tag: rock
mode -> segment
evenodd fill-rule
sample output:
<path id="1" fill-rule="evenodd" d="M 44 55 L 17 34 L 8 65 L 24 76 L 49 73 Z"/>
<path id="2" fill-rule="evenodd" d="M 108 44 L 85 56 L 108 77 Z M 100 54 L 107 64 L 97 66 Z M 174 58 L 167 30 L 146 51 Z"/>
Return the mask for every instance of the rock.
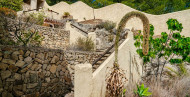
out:
<path id="1" fill-rule="evenodd" d="M 14 53 L 13 51 L 11 58 L 14 60 L 18 60 L 19 59 L 18 56 L 20 54 L 19 51 L 15 51 Z"/>
<path id="2" fill-rule="evenodd" d="M 59 57 L 55 56 L 54 56 L 51 61 L 51 63 L 55 63 L 59 61 Z"/>
<path id="3" fill-rule="evenodd" d="M 33 52 L 31 52 L 30 55 L 31 58 L 35 58 L 35 53 Z"/>
<path id="4" fill-rule="evenodd" d="M 28 85 L 27 83 L 27 88 L 31 89 L 36 87 L 38 84 L 39 83 L 29 83 Z"/>
<path id="5" fill-rule="evenodd" d="M 32 58 L 31 57 L 27 57 L 23 60 L 28 64 L 30 64 L 32 62 Z"/>
<path id="6" fill-rule="evenodd" d="M 7 80 L 5 81 L 10 82 L 14 82 L 16 80 L 13 78 L 7 78 Z"/>
<path id="7" fill-rule="evenodd" d="M 62 71 L 60 71 L 60 76 L 63 76 L 64 74 L 64 72 Z"/>
<path id="8" fill-rule="evenodd" d="M 47 67 L 47 64 L 43 64 L 42 68 L 43 68 L 44 71 Z"/>
<path id="9" fill-rule="evenodd" d="M 50 72 L 48 71 L 47 71 L 45 76 L 50 76 Z"/>
<path id="10" fill-rule="evenodd" d="M 17 73 L 14 73 L 16 74 L 12 77 L 16 80 L 21 80 L 21 75 Z"/>
<path id="11" fill-rule="evenodd" d="M 63 66 L 59 65 L 58 64 L 57 69 L 58 72 L 61 71 L 62 67 Z"/>
<path id="12" fill-rule="evenodd" d="M 20 97 L 25 94 L 21 91 L 15 90 L 13 88 L 13 92 L 14 96 L 19 97 Z"/>
<path id="13" fill-rule="evenodd" d="M 14 65 L 18 67 L 23 67 L 25 63 L 26 62 L 20 60 Z"/>
<path id="14" fill-rule="evenodd" d="M 36 58 L 37 57 L 39 59 L 44 60 L 44 54 L 43 53 L 37 54 Z"/>
<path id="15" fill-rule="evenodd" d="M 4 57 L 5 59 L 9 59 L 10 57 L 11 52 L 7 51 L 4 51 Z"/>
<path id="16" fill-rule="evenodd" d="M 56 71 L 57 66 L 56 65 L 52 65 L 50 69 L 51 74 L 52 73 L 55 73 Z"/>
<path id="17" fill-rule="evenodd" d="M 38 74 L 32 73 L 34 74 L 30 74 L 30 82 L 33 82 L 31 83 L 37 82 L 37 78 L 38 80 L 37 75 Z"/>
<path id="18" fill-rule="evenodd" d="M 27 87 L 26 84 L 23 84 L 23 86 L 22 91 L 25 92 L 26 92 L 27 89 L 25 88 Z"/>
<path id="19" fill-rule="evenodd" d="M 23 58 L 24 60 L 23 55 L 19 55 L 19 60 L 23 60 Z"/>
<path id="20" fill-rule="evenodd" d="M 43 60 L 36 58 L 34 60 L 39 63 L 43 64 L 45 62 Z"/>
<path id="21" fill-rule="evenodd" d="M 42 83 L 42 87 L 47 87 L 48 85 L 48 83 Z"/>
<path id="22" fill-rule="evenodd" d="M 14 97 L 12 94 L 6 91 L 5 90 L 2 94 L 2 97 Z"/>
<path id="23" fill-rule="evenodd" d="M 2 54 L 4 53 L 0 52 L 0 56 L 4 55 Z"/>
<path id="24" fill-rule="evenodd" d="M 21 85 L 15 85 L 17 86 L 13 86 L 13 90 L 22 90 L 23 86 Z"/>
<path id="25" fill-rule="evenodd" d="M 51 66 L 52 65 L 48 65 L 46 70 L 50 70 Z"/>
<path id="26" fill-rule="evenodd" d="M 9 64 L 10 65 L 14 65 L 15 63 L 15 61 L 8 59 L 3 59 L 2 62 L 5 63 Z"/>
<path id="27" fill-rule="evenodd" d="M 34 70 L 38 71 L 42 66 L 41 64 L 38 64 L 38 67 Z"/>
<path id="28" fill-rule="evenodd" d="M 23 69 L 19 71 L 22 73 L 26 73 L 24 72 L 28 71 L 28 67 L 25 67 L 27 68 L 23 68 Z"/>
<path id="29" fill-rule="evenodd" d="M 40 72 L 39 71 L 38 76 L 42 79 L 44 79 L 45 76 L 44 73 Z"/>
<path id="30" fill-rule="evenodd" d="M 46 82 L 48 82 L 49 84 L 50 80 L 50 77 L 46 77 L 48 78 L 45 78 Z"/>
<path id="31" fill-rule="evenodd" d="M 69 83 L 71 82 L 71 79 L 66 76 L 64 76 L 65 81 Z"/>
<path id="32" fill-rule="evenodd" d="M 30 51 L 27 51 L 24 56 L 26 57 L 30 55 Z"/>
<path id="33" fill-rule="evenodd" d="M 38 68 L 38 64 L 35 64 L 29 69 L 34 70 L 37 68 Z"/>
<path id="34" fill-rule="evenodd" d="M 14 72 L 14 73 L 18 71 L 19 68 L 14 65 L 9 65 L 8 69 L 12 72 Z"/>
<path id="35" fill-rule="evenodd" d="M 3 83 L 1 79 L 0 80 L 0 88 L 3 88 Z"/>
<path id="36" fill-rule="evenodd" d="M 19 50 L 19 53 L 22 55 L 24 55 L 24 51 L 23 50 Z"/>
<path id="37" fill-rule="evenodd" d="M 8 70 L 6 71 L 1 71 L 1 76 L 2 80 L 3 80 L 11 76 L 11 72 Z"/>
<path id="38" fill-rule="evenodd" d="M 0 63 L 0 69 L 5 71 L 8 67 L 8 65 L 4 63 Z"/>

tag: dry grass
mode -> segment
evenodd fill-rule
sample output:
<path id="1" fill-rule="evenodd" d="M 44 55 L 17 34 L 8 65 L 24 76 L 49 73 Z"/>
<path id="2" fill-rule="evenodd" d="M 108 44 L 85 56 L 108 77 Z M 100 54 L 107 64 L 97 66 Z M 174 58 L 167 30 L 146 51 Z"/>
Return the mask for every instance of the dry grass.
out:
<path id="1" fill-rule="evenodd" d="M 168 81 L 167 79 L 167 82 L 165 81 L 160 82 L 153 80 L 150 81 L 145 83 L 145 86 L 148 87 L 149 87 L 150 91 L 153 94 L 149 97 L 190 97 L 190 76 L 185 76 L 187 77 L 183 77 L 175 79 Z M 129 84 L 127 87 L 127 88 L 126 96 L 124 97 L 136 97 L 134 93 L 134 90 L 136 90 L 136 85 L 134 82 L 133 84 Z"/>

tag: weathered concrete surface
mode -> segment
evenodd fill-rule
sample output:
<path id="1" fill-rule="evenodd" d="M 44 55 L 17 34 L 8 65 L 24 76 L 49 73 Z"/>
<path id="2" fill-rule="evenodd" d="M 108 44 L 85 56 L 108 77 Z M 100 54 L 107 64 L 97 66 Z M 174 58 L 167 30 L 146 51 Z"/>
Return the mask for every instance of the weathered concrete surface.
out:
<path id="1" fill-rule="evenodd" d="M 89 34 L 88 32 L 88 37 L 91 38 L 94 44 L 94 50 L 96 50 L 96 33 L 94 32 L 90 32 Z"/>
<path id="2" fill-rule="evenodd" d="M 74 91 L 74 97 L 91 97 L 92 87 L 93 86 L 92 83 L 92 65 L 90 64 L 79 64 L 75 66 L 75 79 L 74 83 L 75 83 L 74 89 L 75 93 Z"/>
<path id="3" fill-rule="evenodd" d="M 154 15 L 145 13 L 148 18 L 151 21 L 149 22 L 155 26 L 155 35 L 160 35 L 162 31 L 163 32 L 169 32 L 167 26 L 166 21 L 170 18 L 174 18 L 178 20 L 178 21 L 182 23 L 184 28 L 182 32 L 183 32 L 182 35 L 189 36 L 190 36 L 190 26 L 189 28 L 190 22 L 187 21 L 190 21 L 190 9 L 182 11 L 180 11 L 167 14 L 158 15 Z M 72 15 L 74 19 L 78 19 L 79 21 L 83 21 L 85 17 L 88 21 L 88 19 L 93 19 L 93 9 L 84 3 L 80 1 L 70 5 L 64 2 L 61 2 L 53 6 L 49 6 L 45 1 L 44 8 L 49 8 L 60 13 L 59 15 L 55 15 L 54 18 L 60 19 L 63 14 L 63 12 L 68 12 Z M 115 22 L 118 23 L 125 14 L 132 11 L 136 11 L 136 10 L 127 6 L 123 4 L 117 3 L 101 8 L 97 9 L 94 10 L 95 16 L 97 19 L 110 20 Z M 140 19 L 134 18 L 127 22 L 126 28 L 130 28 L 130 30 L 133 26 L 135 29 L 139 29 L 142 30 L 142 21 L 141 23 Z"/>
<path id="4" fill-rule="evenodd" d="M 75 44 L 77 40 L 77 39 L 81 37 L 82 38 L 86 38 L 87 36 L 86 34 L 86 37 L 83 33 L 82 35 L 82 32 L 80 33 L 81 32 L 76 29 L 77 28 L 71 27 L 71 23 L 69 22 L 66 23 L 66 28 L 65 29 L 70 31 L 70 35 L 68 36 L 70 36 L 70 40 L 69 41 L 71 42 L 69 42 L 71 46 L 72 45 Z"/>
<path id="5" fill-rule="evenodd" d="M 135 82 L 139 80 L 141 78 L 142 72 L 141 60 L 139 58 L 136 53 L 136 49 L 133 44 L 133 46 L 130 45 L 135 42 L 134 41 L 134 40 L 130 38 L 131 39 L 127 39 L 119 46 L 119 50 L 118 55 L 119 53 L 118 60 L 121 69 L 122 69 L 127 72 L 125 72 L 127 79 L 129 79 L 129 80 L 126 85 L 131 81 Z M 107 59 L 107 60 L 102 63 L 100 67 L 93 73 L 93 88 L 92 97 L 105 97 L 106 87 L 106 81 L 105 83 L 106 76 L 108 73 L 111 67 L 113 66 L 114 60 L 115 59 L 114 56 L 115 53 L 112 53 Z M 132 61 L 135 57 L 137 65 L 133 62 Z M 129 36 L 131 36 L 132 38 L 132 33 L 130 31 Z"/>

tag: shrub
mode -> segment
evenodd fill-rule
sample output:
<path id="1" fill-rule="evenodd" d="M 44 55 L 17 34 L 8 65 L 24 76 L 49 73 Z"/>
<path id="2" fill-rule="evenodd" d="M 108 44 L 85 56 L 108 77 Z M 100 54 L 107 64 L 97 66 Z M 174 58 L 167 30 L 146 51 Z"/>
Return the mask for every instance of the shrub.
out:
<path id="1" fill-rule="evenodd" d="M 70 13 L 68 12 L 64 12 L 64 14 L 62 15 L 66 16 L 70 16 Z"/>
<path id="2" fill-rule="evenodd" d="M 22 10 L 22 6 L 23 0 L 0 0 L 0 8 L 3 7 L 5 7 L 13 10 L 18 11 Z"/>
<path id="3" fill-rule="evenodd" d="M 7 27 L 8 29 L 9 24 L 7 19 L 9 18 L 13 19 L 16 18 L 16 12 L 14 10 L 3 7 L 1 8 L 0 9 L 0 44 L 2 45 L 6 45 L 4 44 L 8 45 L 12 45 L 16 43 L 12 40 L 10 33 L 9 34 Z"/>
<path id="4" fill-rule="evenodd" d="M 76 45 L 78 50 L 89 51 L 93 51 L 94 49 L 94 43 L 91 38 L 81 38 L 81 37 L 77 39 Z"/>
<path id="5" fill-rule="evenodd" d="M 137 85 L 137 90 L 135 91 L 135 95 L 136 94 L 140 97 L 146 96 L 150 96 L 151 94 L 152 93 L 148 92 L 148 88 L 146 88 L 145 89 L 144 84 L 143 84 L 140 86 Z"/>
<path id="6" fill-rule="evenodd" d="M 114 38 L 114 35 L 110 34 L 108 36 L 108 40 L 109 42 L 113 42 Z"/>
<path id="7" fill-rule="evenodd" d="M 111 21 L 107 21 L 109 20 L 105 21 L 98 25 L 99 28 L 104 28 L 108 31 L 110 31 L 114 28 L 116 27 L 116 23 L 115 23 Z"/>
<path id="8" fill-rule="evenodd" d="M 17 14 L 14 10 L 7 8 L 3 7 L 1 8 L 0 9 L 0 16 L 2 17 L 15 18 L 16 18 Z"/>
<path id="9" fill-rule="evenodd" d="M 28 22 L 34 23 L 38 25 L 43 25 L 44 21 L 44 18 L 47 17 L 43 14 L 45 13 L 40 12 L 38 13 L 30 13 L 29 16 L 26 16 L 24 21 L 26 22 L 28 19 L 29 17 L 30 21 Z"/>

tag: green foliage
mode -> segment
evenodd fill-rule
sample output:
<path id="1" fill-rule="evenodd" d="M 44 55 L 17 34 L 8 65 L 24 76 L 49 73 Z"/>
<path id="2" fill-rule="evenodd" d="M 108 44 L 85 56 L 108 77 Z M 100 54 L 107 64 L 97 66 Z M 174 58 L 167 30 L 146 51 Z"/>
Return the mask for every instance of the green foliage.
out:
<path id="1" fill-rule="evenodd" d="M 158 56 L 158 58 L 165 57 L 168 59 L 170 56 L 174 54 L 183 57 L 181 58 L 174 59 L 172 58 L 168 61 L 173 64 L 176 63 L 188 62 L 189 61 L 190 43 L 190 39 L 189 37 L 181 36 L 179 32 L 173 33 L 173 31 L 182 31 L 182 24 L 180 23 L 175 19 L 169 19 L 167 22 L 168 26 L 168 30 L 169 28 L 173 34 L 168 35 L 166 32 L 162 32 L 161 34 L 161 38 L 157 38 L 153 39 L 154 31 L 153 33 L 154 28 L 153 25 L 150 25 L 150 36 L 149 38 L 150 42 L 149 47 L 150 47 L 148 55 L 143 55 L 141 47 L 142 43 L 142 36 L 140 32 L 139 32 L 140 34 L 136 36 L 134 36 L 134 39 L 137 41 L 133 44 L 139 49 L 137 49 L 137 53 L 143 58 L 144 62 L 145 63 L 150 62 L 149 58 L 157 58 L 154 56 Z M 172 35 L 172 38 L 169 38 L 170 35 Z M 169 47 L 167 43 L 167 42 L 169 42 Z"/>
<path id="2" fill-rule="evenodd" d="M 116 27 L 116 23 L 115 23 L 111 21 L 107 21 L 109 20 L 103 22 L 99 25 L 97 26 L 100 28 L 104 28 L 108 31 L 109 31 Z"/>
<path id="3" fill-rule="evenodd" d="M 39 33 L 39 32 L 31 30 L 27 30 L 25 29 L 26 30 L 22 30 L 17 33 L 20 33 L 16 36 L 17 42 L 18 45 L 29 46 L 29 45 L 32 46 L 40 46 L 42 41 L 44 38 L 45 37 L 42 37 Z"/>
<path id="4" fill-rule="evenodd" d="M 64 16 L 70 16 L 70 13 L 68 12 L 64 12 Z"/>
<path id="5" fill-rule="evenodd" d="M 29 14 L 29 16 L 25 18 L 30 18 L 30 21 L 28 22 L 34 23 L 38 25 L 42 25 L 44 22 L 44 18 L 46 17 L 43 12 L 39 12 L 37 13 L 33 13 Z M 25 19 L 25 21 L 26 21 L 26 20 Z"/>
<path id="6" fill-rule="evenodd" d="M 178 70 L 175 70 L 169 67 L 164 67 L 167 68 L 170 72 L 166 72 L 170 77 L 175 78 L 175 77 L 187 76 L 188 75 L 188 72 L 187 71 L 188 71 L 184 64 L 178 64 L 177 67 Z M 174 73 L 174 74 L 171 73 Z M 174 74 L 176 74 L 174 75 Z"/>
<path id="7" fill-rule="evenodd" d="M 166 63 L 177 64 L 190 63 L 190 37 L 186 37 L 181 35 L 180 32 L 181 32 L 183 28 L 181 23 L 180 23 L 175 19 L 170 19 L 166 22 L 170 31 L 170 32 L 168 35 L 166 32 L 162 32 L 160 38 L 155 38 L 153 37 L 154 33 L 154 29 L 153 25 L 150 25 L 150 29 L 149 44 L 149 51 L 147 55 L 144 55 L 142 50 L 143 38 L 141 32 L 135 36 L 134 35 L 134 39 L 137 41 L 133 44 L 138 48 L 136 51 L 143 60 L 144 64 L 150 64 L 150 65 L 155 67 L 155 63 L 157 69 L 155 73 L 156 77 L 158 74 L 160 65 L 162 65 L 163 66 L 161 71 L 160 76 L 162 75 L 163 69 Z M 163 63 L 159 62 L 164 59 L 165 59 Z M 153 62 L 152 60 L 157 60 Z M 183 66 L 180 65 L 182 69 Z M 168 68 L 168 69 L 172 71 L 172 70 Z M 175 59 L 174 57 L 175 55 Z M 169 75 L 171 75 L 170 73 Z"/>
<path id="8" fill-rule="evenodd" d="M 94 43 L 91 38 L 81 38 L 81 37 L 77 39 L 76 45 L 79 50 L 88 51 L 93 51 L 94 49 Z"/>
<path id="9" fill-rule="evenodd" d="M 175 19 L 170 19 L 166 22 L 168 26 L 168 28 L 169 30 L 174 31 L 180 31 L 181 32 L 183 28 L 181 23 L 180 23 Z"/>
<path id="10" fill-rule="evenodd" d="M 13 10 L 5 7 L 1 7 L 0 10 L 0 15 L 1 17 L 5 17 L 12 18 L 13 19 L 17 17 L 17 13 Z"/>
<path id="11" fill-rule="evenodd" d="M 22 10 L 22 6 L 23 0 L 0 0 L 0 8 L 3 7 L 5 7 L 13 10 L 18 11 Z"/>
<path id="12" fill-rule="evenodd" d="M 142 85 L 141 83 L 141 86 L 137 85 L 137 90 L 133 92 L 136 94 L 140 97 L 147 96 L 149 96 L 153 93 L 149 92 L 148 91 L 149 88 L 145 88 L 143 83 Z"/>

